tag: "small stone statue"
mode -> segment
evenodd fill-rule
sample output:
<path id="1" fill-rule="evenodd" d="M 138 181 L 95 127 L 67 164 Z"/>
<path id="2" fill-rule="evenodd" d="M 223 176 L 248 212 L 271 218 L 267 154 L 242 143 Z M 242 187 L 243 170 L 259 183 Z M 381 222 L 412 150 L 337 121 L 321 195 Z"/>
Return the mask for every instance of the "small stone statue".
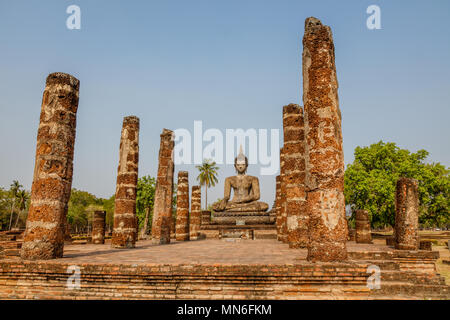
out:
<path id="1" fill-rule="evenodd" d="M 236 176 L 227 177 L 225 180 L 224 193 L 224 198 L 219 202 L 213 205 L 213 210 L 217 212 L 231 213 L 236 212 L 241 212 L 264 213 L 268 208 L 268 204 L 257 200 L 259 200 L 260 196 L 259 180 L 257 177 L 251 176 L 245 174 L 248 166 L 248 159 L 243 153 L 241 145 L 239 154 L 235 159 L 235 163 L 234 165 L 237 172 Z M 230 200 L 231 187 L 233 188 L 234 194 L 233 199 Z"/>

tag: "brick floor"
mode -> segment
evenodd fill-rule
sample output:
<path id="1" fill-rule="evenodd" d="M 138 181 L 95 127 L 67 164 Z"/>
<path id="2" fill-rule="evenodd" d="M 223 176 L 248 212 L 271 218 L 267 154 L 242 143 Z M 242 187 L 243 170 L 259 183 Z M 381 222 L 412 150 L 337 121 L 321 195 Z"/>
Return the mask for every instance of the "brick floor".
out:
<path id="1" fill-rule="evenodd" d="M 224 240 L 209 239 L 196 241 L 175 242 L 165 245 L 155 245 L 148 241 L 139 241 L 134 249 L 112 249 L 109 243 L 102 245 L 84 244 L 66 245 L 64 249 L 64 257 L 53 261 L 86 263 L 133 264 L 144 264 L 148 263 L 169 264 L 212 264 L 216 263 L 225 264 L 283 264 L 298 263 L 306 258 L 307 249 L 289 249 L 288 245 L 275 240 Z M 391 251 L 392 249 L 384 245 L 384 241 L 375 241 L 374 245 L 360 244 L 348 242 L 348 251 Z"/>

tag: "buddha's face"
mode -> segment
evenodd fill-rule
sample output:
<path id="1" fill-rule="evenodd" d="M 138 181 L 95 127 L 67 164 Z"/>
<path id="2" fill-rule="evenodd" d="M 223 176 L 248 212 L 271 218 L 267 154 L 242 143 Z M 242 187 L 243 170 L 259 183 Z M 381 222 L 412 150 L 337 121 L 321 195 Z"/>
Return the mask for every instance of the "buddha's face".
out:
<path id="1" fill-rule="evenodd" d="M 236 171 L 240 174 L 244 174 L 246 172 L 247 168 L 247 165 L 244 161 L 243 163 L 237 162 L 236 164 L 235 162 L 235 167 Z"/>

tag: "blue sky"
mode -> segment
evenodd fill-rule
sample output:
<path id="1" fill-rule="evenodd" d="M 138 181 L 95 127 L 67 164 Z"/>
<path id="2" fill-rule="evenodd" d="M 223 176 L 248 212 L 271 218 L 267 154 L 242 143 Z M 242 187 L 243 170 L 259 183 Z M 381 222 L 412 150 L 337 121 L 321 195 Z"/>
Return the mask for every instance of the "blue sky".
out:
<path id="1" fill-rule="evenodd" d="M 423 1 L 321 1 L 61 1 L 8 1 L 0 0 L 0 137 L 0 186 L 7 186 L 16 178 L 27 188 L 31 188 L 40 107 L 46 76 L 55 71 L 66 72 L 75 76 L 81 81 L 74 164 L 73 187 L 85 190 L 101 197 L 108 197 L 114 193 L 121 125 L 124 116 L 135 115 L 141 119 L 139 176 L 156 174 L 159 136 L 163 128 L 192 130 L 194 120 L 202 120 L 204 129 L 249 128 L 281 129 L 281 107 L 289 103 L 301 103 L 301 43 L 305 18 L 313 15 L 332 28 L 334 36 L 346 164 L 353 160 L 353 151 L 356 146 L 366 146 L 381 140 L 395 142 L 401 147 L 412 150 L 425 149 L 431 153 L 430 160 L 440 162 L 448 166 L 450 162 L 449 130 L 450 108 L 450 2 L 445 0 Z M 381 7 L 381 30 L 369 30 L 366 26 L 366 7 L 375 3 Z M 66 25 L 66 8 L 73 3 L 81 8 L 81 30 L 67 30 Z M 274 176 L 260 177 L 262 199 L 271 205 L 274 198 Z M 224 178 L 234 173 L 232 166 L 221 166 L 220 183 L 208 192 L 210 202 L 222 196 Z M 191 187 L 197 172 L 193 166 L 178 166 L 176 170 L 189 170 Z M 258 165 L 249 168 L 249 174 L 259 175 Z"/>

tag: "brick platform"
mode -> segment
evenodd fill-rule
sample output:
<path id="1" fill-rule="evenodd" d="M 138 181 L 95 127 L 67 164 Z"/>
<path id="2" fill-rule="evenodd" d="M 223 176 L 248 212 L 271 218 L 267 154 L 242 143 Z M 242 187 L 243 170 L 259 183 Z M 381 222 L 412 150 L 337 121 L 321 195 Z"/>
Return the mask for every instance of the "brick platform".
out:
<path id="1" fill-rule="evenodd" d="M 436 274 L 435 263 L 439 253 L 427 251 L 398 251 L 380 244 L 381 240 L 374 245 L 348 243 L 349 260 L 345 262 L 310 263 L 305 260 L 307 249 L 289 249 L 287 245 L 274 240 L 199 240 L 201 241 L 174 242 L 167 245 L 155 245 L 148 241 L 138 241 L 135 249 L 113 249 L 108 245 L 66 245 L 63 258 L 46 261 L 23 261 L 18 258 L 0 260 L 0 299 L 426 299 L 450 299 L 449 287 L 445 286 L 443 278 Z M 381 270 L 381 290 L 367 289 L 367 278 L 371 275 L 366 272 L 369 265 L 378 265 Z M 71 290 L 65 286 L 69 275 L 66 268 L 73 265 L 79 266 L 81 271 L 81 288 Z"/>

